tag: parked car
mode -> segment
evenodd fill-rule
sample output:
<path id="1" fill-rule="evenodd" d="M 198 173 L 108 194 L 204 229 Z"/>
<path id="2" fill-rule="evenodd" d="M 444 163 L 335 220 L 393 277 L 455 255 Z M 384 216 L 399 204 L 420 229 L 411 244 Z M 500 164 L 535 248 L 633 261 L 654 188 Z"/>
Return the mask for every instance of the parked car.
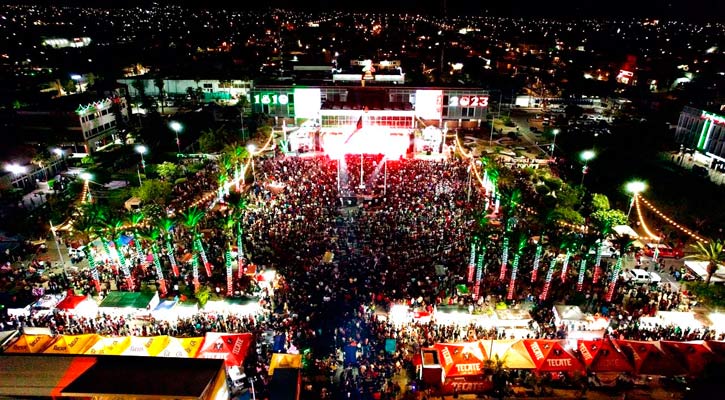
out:
<path id="1" fill-rule="evenodd" d="M 678 259 L 684 256 L 682 249 L 674 249 L 666 244 L 648 243 L 643 250 L 644 254 L 649 257 L 653 257 L 656 247 L 658 250 L 658 257 L 665 258 L 673 258 Z"/>
<path id="2" fill-rule="evenodd" d="M 637 284 L 659 284 L 662 280 L 658 274 L 640 269 L 633 269 L 625 273 L 624 277 L 626 281 Z"/>

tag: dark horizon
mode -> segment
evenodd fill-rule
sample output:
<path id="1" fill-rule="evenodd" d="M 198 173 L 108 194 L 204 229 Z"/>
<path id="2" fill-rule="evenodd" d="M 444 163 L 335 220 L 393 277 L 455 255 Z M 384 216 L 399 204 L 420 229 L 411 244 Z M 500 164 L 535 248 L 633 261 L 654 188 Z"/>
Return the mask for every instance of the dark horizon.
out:
<path id="1" fill-rule="evenodd" d="M 546 2 L 530 0 L 519 0 L 508 3 L 483 2 L 476 4 L 475 0 L 371 0 L 351 4 L 337 0 L 320 0 L 316 1 L 296 0 L 278 0 L 273 3 L 237 1 L 224 0 L 212 3 L 199 0 L 110 0 L 106 1 L 90 0 L 13 0 L 7 4 L 45 5 L 102 8 L 121 8 L 175 5 L 191 8 L 258 10 L 274 8 L 320 12 L 327 11 L 400 12 L 442 15 L 445 2 L 448 16 L 460 16 L 485 14 L 499 16 L 522 17 L 621 17 L 706 19 L 720 22 L 725 19 L 725 2 L 714 0 L 672 0 L 665 4 L 660 0 L 641 0 L 636 2 L 625 0 L 611 0 L 607 2 L 588 2 L 568 0 L 553 0 Z"/>

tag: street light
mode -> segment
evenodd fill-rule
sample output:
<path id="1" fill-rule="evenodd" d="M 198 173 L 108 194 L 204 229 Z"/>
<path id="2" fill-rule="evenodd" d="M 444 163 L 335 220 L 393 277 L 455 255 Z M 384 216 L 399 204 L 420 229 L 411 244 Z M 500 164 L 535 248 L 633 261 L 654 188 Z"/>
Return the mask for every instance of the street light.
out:
<path id="1" fill-rule="evenodd" d="M 26 173 L 27 171 L 27 167 L 19 165 L 15 163 L 11 163 L 13 164 L 6 164 L 5 166 L 5 170 L 12 173 L 16 178 L 20 175 Z M 24 187 L 24 183 L 25 179 L 23 175 L 22 183 Z"/>
<path id="2" fill-rule="evenodd" d="M 179 154 L 181 153 L 180 148 L 179 133 L 183 128 L 182 124 L 177 121 L 172 121 L 169 123 L 169 127 L 174 131 L 176 136 L 176 140 L 177 150 Z"/>
<path id="3" fill-rule="evenodd" d="M 135 151 L 139 153 L 141 157 L 141 164 L 144 172 L 144 176 L 146 174 L 144 154 L 146 154 L 148 150 L 146 146 L 142 145 L 139 145 L 135 147 Z M 142 183 L 140 172 L 138 168 L 137 167 L 137 171 L 139 182 L 139 187 L 140 185 L 141 187 Z"/>
<path id="4" fill-rule="evenodd" d="M 584 179 L 588 171 L 588 163 L 591 159 L 595 158 L 596 154 L 593 150 L 586 150 L 582 152 L 581 151 L 580 157 L 584 164 L 582 171 L 582 178 L 579 186 L 583 186 Z"/>
<path id="5" fill-rule="evenodd" d="M 253 182 L 256 182 L 255 172 L 254 153 L 256 151 L 256 147 L 254 144 L 250 144 L 246 147 L 250 155 L 251 160 L 252 170 Z"/>
<path id="6" fill-rule="evenodd" d="M 555 149 L 555 144 L 557 135 L 561 132 L 560 131 L 559 129 L 553 129 L 552 132 L 553 137 L 553 141 L 551 146 L 550 157 L 553 158 L 553 156 Z"/>
<path id="7" fill-rule="evenodd" d="M 637 195 L 645 190 L 646 190 L 647 186 L 645 182 L 641 181 L 631 181 L 626 184 L 625 189 L 627 192 L 632 194 L 631 202 L 630 203 L 627 214 L 627 219 L 629 217 Z"/>

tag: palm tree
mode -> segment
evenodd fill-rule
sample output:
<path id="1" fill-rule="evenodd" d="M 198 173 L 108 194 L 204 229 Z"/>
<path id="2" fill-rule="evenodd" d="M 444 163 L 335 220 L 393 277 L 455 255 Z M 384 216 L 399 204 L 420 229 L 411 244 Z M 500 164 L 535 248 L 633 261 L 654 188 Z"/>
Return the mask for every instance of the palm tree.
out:
<path id="1" fill-rule="evenodd" d="M 183 222 L 181 223 L 192 233 L 193 239 L 193 246 L 194 250 L 192 253 L 192 273 L 193 273 L 195 289 L 198 291 L 199 287 L 198 262 L 197 255 L 201 255 L 208 276 L 211 276 L 211 269 L 202 246 L 199 233 L 198 232 L 198 225 L 204 216 L 204 212 L 195 207 L 191 207 L 186 213 L 182 213 Z"/>
<path id="2" fill-rule="evenodd" d="M 106 226 L 104 231 L 105 235 L 102 239 L 106 252 L 110 255 L 110 251 L 108 247 L 108 242 L 113 242 L 115 246 L 116 254 L 122 271 L 127 283 L 129 290 L 133 291 L 134 284 L 127 261 L 122 251 L 122 243 L 121 239 L 124 228 L 124 223 L 123 219 L 111 216 L 107 219 Z"/>
<path id="3" fill-rule="evenodd" d="M 240 198 L 238 202 L 232 205 L 232 211 L 231 215 L 233 220 L 236 221 L 237 241 L 237 254 L 238 274 L 241 278 L 244 268 L 244 258 L 243 235 L 243 231 L 242 220 L 247 208 L 247 200 L 244 198 Z"/>
<path id="4" fill-rule="evenodd" d="M 716 241 L 712 241 L 705 244 L 699 241 L 689 247 L 697 253 L 684 257 L 688 259 L 700 261 L 708 263 L 706 271 L 707 272 L 706 281 L 706 285 L 709 285 L 712 277 L 717 271 L 719 264 L 725 261 L 725 253 L 722 248 L 725 244 L 721 239 Z"/>
<path id="5" fill-rule="evenodd" d="M 135 211 L 131 212 L 127 215 L 127 219 L 131 226 L 130 227 L 134 234 L 134 242 L 137 258 L 142 262 L 144 258 L 144 253 L 142 248 L 140 239 L 139 232 L 141 228 L 141 224 L 145 217 L 142 211 Z"/>
<path id="6" fill-rule="evenodd" d="M 136 232 L 136 238 L 143 239 L 149 242 L 154 263 L 156 273 L 159 284 L 159 289 L 164 297 L 167 291 L 166 284 L 161 266 L 157 243 L 161 235 L 161 231 L 155 227 L 153 228 L 149 228 L 141 229 Z"/>
<path id="7" fill-rule="evenodd" d="M 161 230 L 164 235 L 169 261 L 171 265 L 174 276 L 177 277 L 179 276 L 179 271 L 178 266 L 175 259 L 173 241 L 171 232 L 176 223 L 170 218 L 164 218 L 159 221 L 158 226 Z"/>
<path id="8" fill-rule="evenodd" d="M 631 247 L 634 242 L 629 235 L 623 234 L 625 235 L 617 235 L 614 241 L 616 246 L 619 251 L 617 261 L 614 267 L 610 281 L 608 291 L 605 297 L 605 301 L 611 301 L 615 290 L 617 281 L 619 277 L 623 262 L 624 255 L 629 251 Z"/>

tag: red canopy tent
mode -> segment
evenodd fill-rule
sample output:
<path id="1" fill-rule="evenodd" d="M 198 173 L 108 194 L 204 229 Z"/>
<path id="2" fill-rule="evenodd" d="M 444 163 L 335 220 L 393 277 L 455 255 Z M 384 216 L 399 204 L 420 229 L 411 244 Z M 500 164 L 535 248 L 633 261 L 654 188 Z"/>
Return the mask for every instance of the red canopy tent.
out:
<path id="1" fill-rule="evenodd" d="M 617 344 L 608 338 L 601 340 L 579 340 L 577 348 L 588 371 L 595 372 L 632 372 L 634 369 L 627 356 Z"/>
<path id="2" fill-rule="evenodd" d="M 565 341 L 555 340 L 529 339 L 523 339 L 524 345 L 535 364 L 538 371 L 552 372 L 554 371 L 571 372 L 584 370 L 584 367 L 572 351 L 564 347 Z"/>
<path id="3" fill-rule="evenodd" d="M 461 376 L 480 375 L 483 371 L 485 362 L 488 358 L 485 350 L 480 341 L 459 343 L 438 343 L 434 344 L 434 348 L 438 350 L 442 366 L 446 377 Z"/>
<path id="4" fill-rule="evenodd" d="M 714 354 L 716 360 L 721 361 L 725 361 L 725 341 L 713 341 L 709 340 L 704 343 Z"/>
<path id="5" fill-rule="evenodd" d="M 686 374 L 686 372 L 683 365 L 678 362 L 673 355 L 664 350 L 660 342 L 648 341 L 623 340 L 615 342 L 628 353 L 637 374 L 644 375 L 674 376 Z"/>
<path id="6" fill-rule="evenodd" d="M 56 305 L 56 309 L 63 310 L 65 311 L 74 309 L 88 297 L 81 295 L 68 294 L 65 298 Z"/>
<path id="7" fill-rule="evenodd" d="M 252 333 L 234 334 L 219 333 L 213 332 L 208 332 L 205 337 L 204 343 L 198 353 L 196 358 L 224 359 L 226 367 L 236 366 L 240 366 L 243 362 L 253 339 Z"/>
<path id="8" fill-rule="evenodd" d="M 704 341 L 690 341 L 686 342 L 662 341 L 661 343 L 664 349 L 669 350 L 681 364 L 686 366 L 688 375 L 699 375 L 705 368 L 707 364 L 715 360 L 715 354 L 706 346 Z"/>

